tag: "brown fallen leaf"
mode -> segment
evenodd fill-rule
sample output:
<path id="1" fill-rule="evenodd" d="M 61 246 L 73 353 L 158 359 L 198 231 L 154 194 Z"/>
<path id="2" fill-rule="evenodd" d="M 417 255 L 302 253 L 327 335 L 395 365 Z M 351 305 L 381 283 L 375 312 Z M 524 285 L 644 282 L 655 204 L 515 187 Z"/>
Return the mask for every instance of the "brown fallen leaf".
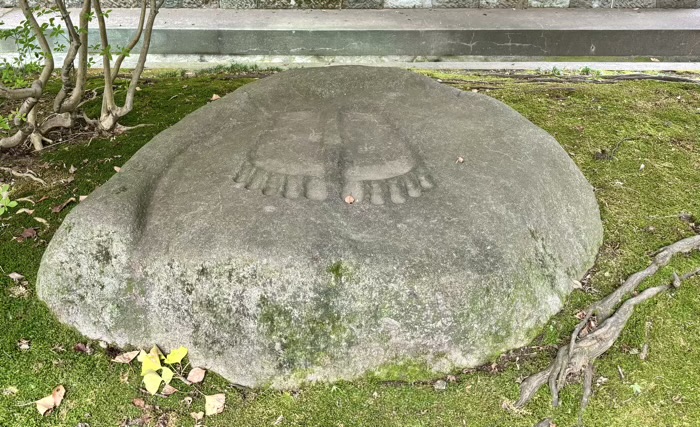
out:
<path id="1" fill-rule="evenodd" d="M 31 349 L 31 341 L 24 339 L 22 339 L 18 341 L 17 345 L 20 351 L 27 351 Z"/>
<path id="2" fill-rule="evenodd" d="M 72 174 L 74 174 L 77 170 L 77 168 L 73 165 L 71 165 L 69 169 L 69 173 Z"/>
<path id="3" fill-rule="evenodd" d="M 17 215 L 24 213 L 29 215 L 33 215 L 35 211 L 29 209 L 23 208 L 16 211 L 16 214 L 19 214 Z"/>
<path id="4" fill-rule="evenodd" d="M 204 412 L 191 412 L 190 415 L 195 421 L 201 421 L 204 417 Z"/>
<path id="5" fill-rule="evenodd" d="M 202 382 L 205 376 L 206 372 L 206 370 L 201 368 L 193 368 L 189 373 L 186 380 L 192 383 L 198 383 Z"/>
<path id="6" fill-rule="evenodd" d="M 18 273 L 14 272 L 11 273 L 7 276 L 16 283 L 25 278 L 24 277 L 24 276 Z"/>
<path id="7" fill-rule="evenodd" d="M 114 170 L 118 173 L 121 172 L 121 167 L 117 166 L 114 166 Z"/>
<path id="8" fill-rule="evenodd" d="M 77 343 L 74 347 L 74 351 L 85 354 L 90 355 L 94 352 L 93 351 L 89 344 Z"/>
<path id="9" fill-rule="evenodd" d="M 38 412 L 43 416 L 49 415 L 54 408 L 58 407 L 61 403 L 64 397 L 65 393 L 65 389 L 61 384 L 53 390 L 51 395 L 45 397 L 35 402 Z"/>
<path id="10" fill-rule="evenodd" d="M 168 384 L 166 384 L 163 389 L 162 392 L 163 395 L 167 397 L 172 395 L 173 394 L 178 392 L 178 390 L 172 386 Z"/>
<path id="11" fill-rule="evenodd" d="M 221 413 L 224 409 L 226 396 L 222 393 L 213 395 L 205 396 L 205 415 L 209 416 Z"/>
<path id="12" fill-rule="evenodd" d="M 88 196 L 86 195 L 83 195 L 79 196 L 79 201 L 82 202 L 86 199 L 87 199 Z"/>
<path id="13" fill-rule="evenodd" d="M 221 97 L 217 94 L 213 94 L 210 100 L 211 101 L 215 101 L 220 99 Z"/>
<path id="14" fill-rule="evenodd" d="M 37 232 L 35 228 L 26 228 L 28 229 L 24 229 L 20 236 L 20 238 L 25 239 L 23 240 L 33 239 L 37 237 Z"/>
<path id="15" fill-rule="evenodd" d="M 75 203 L 76 199 L 73 197 L 71 197 L 63 203 L 61 205 L 55 206 L 52 210 L 53 213 L 59 213 L 63 210 L 71 203 Z"/>
<path id="16" fill-rule="evenodd" d="M 144 409 L 146 405 L 144 400 L 139 398 L 137 398 L 132 400 L 133 405 L 137 407 L 137 408 Z"/>
<path id="17" fill-rule="evenodd" d="M 131 362 L 139 353 L 139 350 L 135 350 L 137 351 L 133 351 L 120 354 L 113 359 L 112 358 L 112 362 L 127 364 Z"/>

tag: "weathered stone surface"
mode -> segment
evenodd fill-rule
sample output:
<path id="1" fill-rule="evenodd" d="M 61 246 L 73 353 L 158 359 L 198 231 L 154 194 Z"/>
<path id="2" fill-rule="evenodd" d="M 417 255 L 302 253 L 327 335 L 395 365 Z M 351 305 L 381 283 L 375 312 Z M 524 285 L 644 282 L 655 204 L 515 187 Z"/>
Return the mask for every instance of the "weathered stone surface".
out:
<path id="1" fill-rule="evenodd" d="M 479 4 L 479 0 L 432 0 L 432 7 L 437 8 L 478 8 Z"/>
<path id="2" fill-rule="evenodd" d="M 697 8 L 697 0 L 657 0 L 657 8 Z"/>
<path id="3" fill-rule="evenodd" d="M 343 0 L 342 4 L 342 8 L 351 9 L 381 9 L 383 6 L 384 0 Z"/>
<path id="4" fill-rule="evenodd" d="M 538 8 L 536 7 L 552 8 L 556 7 L 557 8 L 568 8 L 570 5 L 570 0 L 529 0 L 529 7 L 533 7 Z"/>
<path id="5" fill-rule="evenodd" d="M 528 0 L 480 0 L 479 8 L 512 8 L 519 9 L 526 8 L 528 4 Z"/>
<path id="6" fill-rule="evenodd" d="M 506 105 L 487 96 L 443 86 L 425 77 L 397 69 L 362 67 L 333 67 L 287 71 L 248 85 L 196 111 L 149 142 L 118 173 L 71 212 L 53 238 L 43 258 L 37 281 L 37 293 L 60 318 L 90 337 L 147 348 L 156 343 L 166 350 L 183 345 L 190 348 L 191 363 L 212 368 L 233 382 L 251 386 L 289 387 L 305 380 L 350 379 L 369 371 L 389 372 L 400 363 L 420 364 L 439 371 L 478 365 L 497 353 L 528 343 L 550 316 L 559 311 L 574 282 L 591 266 L 602 238 L 602 227 L 592 189 L 570 158 L 552 137 Z"/>
<path id="7" fill-rule="evenodd" d="M 340 9 L 343 0 L 258 0 L 258 8 L 279 9 L 289 9 L 293 8 L 314 9 Z"/>
<path id="8" fill-rule="evenodd" d="M 384 0 L 384 7 L 387 8 L 431 8 L 431 0 Z"/>
<path id="9" fill-rule="evenodd" d="M 653 8 L 657 7 L 657 0 L 570 0 L 570 7 L 575 8 Z"/>
<path id="10" fill-rule="evenodd" d="M 253 9 L 257 7 L 257 0 L 220 0 L 218 5 L 222 8 L 233 9 Z"/>

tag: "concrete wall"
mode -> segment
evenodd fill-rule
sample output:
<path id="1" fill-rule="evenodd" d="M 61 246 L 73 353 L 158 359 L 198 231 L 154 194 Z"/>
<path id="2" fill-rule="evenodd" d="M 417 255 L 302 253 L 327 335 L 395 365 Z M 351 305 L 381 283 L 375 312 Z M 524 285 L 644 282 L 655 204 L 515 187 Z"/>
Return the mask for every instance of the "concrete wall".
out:
<path id="1" fill-rule="evenodd" d="M 406 8 L 513 8 L 517 9 L 542 7 L 551 8 L 700 8 L 700 0 L 165 0 L 165 7 L 174 8 L 219 8 L 242 9 L 290 9 L 299 8 L 332 9 L 350 8 L 355 9 Z M 125 8 L 136 7 L 140 4 L 140 0 L 103 0 L 103 8 Z M 0 7 L 16 7 L 16 0 L 0 0 Z M 83 2 L 79 0 L 65 0 L 69 7 L 79 7 Z"/>

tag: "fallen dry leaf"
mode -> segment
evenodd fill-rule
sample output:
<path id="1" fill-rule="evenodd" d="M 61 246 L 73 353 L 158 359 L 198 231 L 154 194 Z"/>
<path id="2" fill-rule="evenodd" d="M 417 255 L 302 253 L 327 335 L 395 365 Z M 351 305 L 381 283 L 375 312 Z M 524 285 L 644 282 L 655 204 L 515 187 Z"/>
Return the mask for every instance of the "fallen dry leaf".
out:
<path id="1" fill-rule="evenodd" d="M 195 421 L 199 421 L 203 419 L 204 416 L 204 412 L 194 412 L 190 413 L 190 415 Z"/>
<path id="2" fill-rule="evenodd" d="M 25 278 L 24 277 L 22 274 L 21 274 L 14 272 L 11 273 L 7 276 L 16 283 Z"/>
<path id="3" fill-rule="evenodd" d="M 120 354 L 113 359 L 112 360 L 113 362 L 127 364 L 131 362 L 139 353 L 139 350 L 135 350 L 137 351 L 133 351 Z"/>
<path id="4" fill-rule="evenodd" d="M 168 384 L 166 384 L 163 389 L 162 392 L 163 395 L 167 397 L 172 395 L 173 394 L 178 392 L 178 390 L 172 386 Z"/>
<path id="5" fill-rule="evenodd" d="M 74 351 L 85 354 L 90 355 L 94 352 L 93 351 L 90 347 L 89 344 L 77 343 L 74 347 Z"/>
<path id="6" fill-rule="evenodd" d="M 54 407 L 54 401 L 53 396 L 47 396 L 35 402 L 37 410 L 42 416 L 50 413 Z"/>
<path id="7" fill-rule="evenodd" d="M 460 156 L 460 157 L 457 158 L 456 163 L 464 163 L 464 158 Z"/>
<path id="8" fill-rule="evenodd" d="M 344 201 L 348 204 L 353 204 L 355 202 L 355 198 L 353 196 L 349 195 L 345 197 Z"/>
<path id="9" fill-rule="evenodd" d="M 20 339 L 17 344 L 20 351 L 26 351 L 30 350 L 31 346 L 31 341 L 24 339 Z"/>
<path id="10" fill-rule="evenodd" d="M 86 199 L 87 199 L 88 196 L 84 195 L 80 195 L 82 196 L 79 196 L 79 201 L 82 202 Z"/>
<path id="11" fill-rule="evenodd" d="M 133 405 L 137 407 L 137 408 L 144 409 L 146 405 L 144 400 L 139 398 L 137 398 L 132 401 Z"/>
<path id="12" fill-rule="evenodd" d="M 71 165 L 69 169 L 69 173 L 72 174 L 74 174 L 77 170 L 77 168 L 73 165 Z"/>
<path id="13" fill-rule="evenodd" d="M 18 286 L 14 286 L 10 288 L 8 290 L 11 296 L 15 298 L 24 298 L 28 296 L 29 292 L 27 288 L 24 286 L 20 285 Z"/>
<path id="14" fill-rule="evenodd" d="M 33 239 L 37 237 L 37 232 L 35 228 L 27 228 L 21 233 L 20 238 L 25 239 L 23 240 Z"/>
<path id="15" fill-rule="evenodd" d="M 65 393 L 65 389 L 61 384 L 53 390 L 51 395 L 45 397 L 35 402 L 37 410 L 40 414 L 44 416 L 50 414 L 52 410 L 60 405 L 64 397 Z"/>
<path id="16" fill-rule="evenodd" d="M 221 97 L 217 94 L 213 94 L 210 100 L 211 101 L 215 101 L 220 99 Z"/>
<path id="17" fill-rule="evenodd" d="M 657 58 L 652 57 L 649 59 L 653 62 L 659 62 L 661 61 Z"/>
<path id="18" fill-rule="evenodd" d="M 55 206 L 52 210 L 53 213 L 59 213 L 63 210 L 71 203 L 75 203 L 76 199 L 73 197 L 71 197 L 63 203 L 61 205 Z"/>
<path id="19" fill-rule="evenodd" d="M 117 166 L 114 166 L 114 170 L 118 173 L 121 172 L 121 167 Z"/>
<path id="20" fill-rule="evenodd" d="M 19 198 L 14 201 L 18 202 L 27 202 L 33 204 L 31 205 L 35 205 L 35 203 L 32 199 L 28 197 L 23 197 L 25 198 Z"/>
<path id="21" fill-rule="evenodd" d="M 205 396 L 205 415 L 209 416 L 221 413 L 224 409 L 225 403 L 225 394 L 221 393 L 215 395 Z"/>
<path id="22" fill-rule="evenodd" d="M 61 385 L 60 385 L 54 389 L 52 393 L 52 394 L 54 401 L 54 406 L 56 407 L 60 406 L 61 403 L 65 395 L 65 388 Z"/>
<path id="23" fill-rule="evenodd" d="M 19 391 L 16 387 L 12 386 L 8 386 L 7 388 L 3 389 L 2 394 L 4 396 L 11 396 L 17 394 Z"/>
<path id="24" fill-rule="evenodd" d="M 23 208 L 16 211 L 16 214 L 20 214 L 24 213 L 29 215 L 33 215 L 35 211 L 29 209 Z"/>
<path id="25" fill-rule="evenodd" d="M 202 382 L 205 376 L 206 372 L 207 371 L 201 368 L 193 368 L 189 373 L 186 380 L 192 383 L 198 383 Z"/>

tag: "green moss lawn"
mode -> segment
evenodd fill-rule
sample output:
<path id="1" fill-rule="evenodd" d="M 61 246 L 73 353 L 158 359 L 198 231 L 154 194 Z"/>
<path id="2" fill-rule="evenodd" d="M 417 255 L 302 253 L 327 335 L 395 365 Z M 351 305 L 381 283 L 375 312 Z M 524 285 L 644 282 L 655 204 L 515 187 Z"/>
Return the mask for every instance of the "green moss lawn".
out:
<path id="1" fill-rule="evenodd" d="M 141 391 L 138 367 L 109 362 L 117 351 L 87 340 L 77 332 L 58 323 L 34 293 L 34 283 L 42 254 L 52 235 L 74 203 L 58 214 L 51 210 L 71 197 L 85 196 L 115 173 L 116 169 L 153 136 L 207 102 L 214 94 L 225 95 L 253 79 L 225 74 L 203 74 L 188 78 L 175 73 L 155 73 L 141 84 L 136 110 L 124 120 L 123 124 L 151 124 L 108 139 L 81 134 L 38 155 L 0 154 L 0 164 L 22 171 L 28 167 L 48 182 L 47 187 L 17 177 L 12 198 L 30 197 L 37 205 L 24 202 L 17 208 L 34 209 L 34 215 L 11 213 L 0 220 L 0 426 L 112 426 L 129 425 L 194 426 L 190 413 L 204 410 L 203 394 L 226 393 L 226 411 L 203 421 L 206 426 L 531 426 L 549 416 L 559 426 L 576 426 L 581 388 L 578 384 L 564 389 L 561 408 L 551 408 L 549 391 L 543 390 L 521 413 L 502 409 L 518 397 L 518 380 L 546 366 L 577 321 L 575 314 L 594 299 L 608 293 L 628 275 L 647 266 L 655 249 L 700 231 L 700 85 L 642 80 L 607 84 L 558 81 L 539 83 L 488 75 L 434 74 L 430 76 L 465 90 L 478 90 L 505 102 L 556 137 L 595 187 L 605 227 L 605 242 L 588 284 L 592 291 L 574 293 L 561 313 L 550 322 L 530 348 L 495 359 L 493 364 L 480 369 L 453 373 L 444 392 L 435 390 L 431 382 L 412 382 L 408 371 L 402 381 L 385 382 L 370 376 L 353 382 L 311 385 L 293 393 L 268 390 L 240 390 L 215 375 L 209 375 L 198 389 L 174 383 L 180 392 L 170 397 L 152 397 Z M 700 426 L 700 279 L 687 281 L 681 289 L 645 303 L 632 318 L 616 345 L 597 362 L 594 395 L 584 418 L 585 426 Z M 31 402 L 46 396 L 60 383 L 67 389 L 65 400 L 51 416 L 41 417 Z M 679 257 L 647 286 L 669 280 L 674 270 L 685 272 L 700 267 L 700 254 Z M 27 277 L 26 293 L 7 276 L 14 271 Z M 16 238 L 29 228 L 36 228 L 37 237 L 21 241 Z M 92 355 L 74 350 L 77 343 L 90 344 Z M 145 411 L 133 404 L 133 399 L 144 399 L 149 406 Z M 645 343 L 649 348 L 649 356 L 642 361 L 639 354 Z M 30 341 L 29 351 L 18 348 L 20 340 Z M 11 175 L 0 171 L 0 179 L 10 183 Z M 194 399 L 190 408 L 184 400 L 189 395 Z M 46 219 L 48 226 L 36 221 L 35 217 Z M 99 105 L 88 105 L 94 115 Z"/>

